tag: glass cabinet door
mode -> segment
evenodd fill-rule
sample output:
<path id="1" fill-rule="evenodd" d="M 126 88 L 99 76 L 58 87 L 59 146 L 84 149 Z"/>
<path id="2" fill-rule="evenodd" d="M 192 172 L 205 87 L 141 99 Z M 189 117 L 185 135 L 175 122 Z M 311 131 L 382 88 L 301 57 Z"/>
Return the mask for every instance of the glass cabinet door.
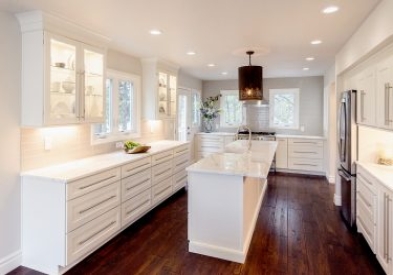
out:
<path id="1" fill-rule="evenodd" d="M 168 102 L 169 98 L 168 93 L 168 75 L 165 73 L 159 72 L 158 79 L 159 83 L 158 84 L 158 112 L 160 117 L 165 117 L 169 115 Z"/>
<path id="2" fill-rule="evenodd" d="M 170 109 L 170 114 L 168 114 L 172 117 L 175 117 L 176 115 L 176 106 L 177 106 L 176 102 L 177 96 L 176 97 L 177 85 L 177 80 L 176 76 L 169 75 L 169 85 L 170 103 L 169 101 Z"/>
<path id="3" fill-rule="evenodd" d="M 77 45 L 72 43 L 64 42 L 64 40 L 50 37 L 49 56 L 49 86 L 47 90 L 49 94 L 47 108 L 49 108 L 49 120 L 53 122 L 55 121 L 64 122 L 76 121 L 78 119 L 77 92 L 77 74 L 76 63 Z"/>
<path id="4" fill-rule="evenodd" d="M 96 50 L 85 48 L 83 52 L 84 56 L 84 71 L 83 75 L 84 97 L 84 106 L 85 120 L 89 122 L 102 122 L 104 118 L 104 105 L 105 101 L 104 80 L 104 55 Z"/>

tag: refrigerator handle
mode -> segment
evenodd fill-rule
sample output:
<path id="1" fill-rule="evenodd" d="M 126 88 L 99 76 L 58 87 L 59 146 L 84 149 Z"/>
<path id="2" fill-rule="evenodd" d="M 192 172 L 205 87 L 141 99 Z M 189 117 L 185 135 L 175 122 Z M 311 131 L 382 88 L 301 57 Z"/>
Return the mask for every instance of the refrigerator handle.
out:
<path id="1" fill-rule="evenodd" d="M 345 162 L 346 160 L 346 146 L 347 140 L 346 142 L 347 136 L 347 130 L 348 124 L 347 126 L 346 109 L 346 101 L 344 98 L 341 102 L 340 121 L 339 143 L 340 151 L 340 156 L 341 162 Z"/>
<path id="2" fill-rule="evenodd" d="M 351 176 L 348 177 L 343 171 L 342 169 L 338 169 L 338 172 L 339 176 L 343 178 L 347 181 L 351 181 Z"/>

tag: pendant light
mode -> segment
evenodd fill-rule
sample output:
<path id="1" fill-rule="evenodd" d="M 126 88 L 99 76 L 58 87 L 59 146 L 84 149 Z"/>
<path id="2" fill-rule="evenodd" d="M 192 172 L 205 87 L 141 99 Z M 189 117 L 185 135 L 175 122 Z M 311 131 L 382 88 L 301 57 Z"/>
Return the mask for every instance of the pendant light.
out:
<path id="1" fill-rule="evenodd" d="M 262 81 L 262 66 L 251 66 L 251 55 L 254 54 L 254 51 L 247 51 L 246 54 L 249 55 L 249 65 L 245 66 L 239 67 L 238 71 L 239 85 L 239 100 L 263 100 Z"/>

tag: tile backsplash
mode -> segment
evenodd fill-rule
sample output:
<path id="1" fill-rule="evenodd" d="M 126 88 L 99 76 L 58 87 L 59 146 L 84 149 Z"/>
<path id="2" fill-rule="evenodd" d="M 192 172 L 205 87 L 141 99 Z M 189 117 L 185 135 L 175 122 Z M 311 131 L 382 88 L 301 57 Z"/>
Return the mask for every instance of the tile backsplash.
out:
<path id="1" fill-rule="evenodd" d="M 101 144 L 95 145 L 91 145 L 91 125 L 87 124 L 85 125 L 63 126 L 59 127 L 41 128 L 21 128 L 21 169 L 24 171 L 62 163 L 78 159 L 120 150 L 115 148 L 115 142 Z M 141 137 L 133 139 L 138 142 L 145 143 L 165 138 L 163 121 L 155 121 L 153 131 L 148 121 L 142 121 L 141 129 L 142 133 Z M 45 150 L 45 139 L 47 139 L 47 144 L 51 143 L 51 150 Z"/>
<path id="2" fill-rule="evenodd" d="M 361 126 L 359 126 L 359 131 L 358 135 L 359 139 L 358 150 L 358 159 L 362 161 L 377 163 L 381 153 L 388 153 L 388 154 L 393 152 L 393 132 L 391 131 L 380 130 L 378 129 Z"/>

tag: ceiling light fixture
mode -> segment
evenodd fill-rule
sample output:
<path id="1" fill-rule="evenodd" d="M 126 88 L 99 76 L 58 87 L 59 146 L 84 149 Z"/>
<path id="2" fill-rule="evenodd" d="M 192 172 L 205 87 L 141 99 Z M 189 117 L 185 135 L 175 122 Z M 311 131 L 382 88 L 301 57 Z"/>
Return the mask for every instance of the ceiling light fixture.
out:
<path id="1" fill-rule="evenodd" d="M 211 63 L 206 66 L 210 67 L 215 67 L 215 64 L 213 63 Z"/>
<path id="2" fill-rule="evenodd" d="M 162 31 L 157 29 L 152 29 L 151 31 L 150 29 L 150 34 L 153 35 L 161 35 L 162 33 Z"/>
<path id="3" fill-rule="evenodd" d="M 229 72 L 225 72 L 225 71 L 220 74 L 225 75 L 229 74 L 227 73 Z"/>
<path id="4" fill-rule="evenodd" d="M 255 66 L 251 65 L 251 55 L 254 54 L 254 51 L 247 51 L 246 53 L 249 57 L 249 66 L 243 66 L 238 68 L 239 86 L 239 100 L 263 100 L 262 81 L 262 66 Z"/>
<path id="5" fill-rule="evenodd" d="M 187 54 L 188 55 L 193 56 L 191 55 L 196 55 L 196 52 L 192 51 L 188 51 Z"/>
<path id="6" fill-rule="evenodd" d="M 306 60 L 308 61 L 312 61 L 316 58 L 312 57 L 307 57 Z"/>
<path id="7" fill-rule="evenodd" d="M 303 69 L 304 71 L 308 71 L 310 69 L 308 67 L 304 67 Z"/>
<path id="8" fill-rule="evenodd" d="M 311 41 L 312 46 L 313 45 L 317 45 L 322 43 L 322 41 L 320 40 L 315 40 Z"/>
<path id="9" fill-rule="evenodd" d="M 323 13 L 328 14 L 336 12 L 340 9 L 339 8 L 338 6 L 329 6 L 322 10 Z"/>

